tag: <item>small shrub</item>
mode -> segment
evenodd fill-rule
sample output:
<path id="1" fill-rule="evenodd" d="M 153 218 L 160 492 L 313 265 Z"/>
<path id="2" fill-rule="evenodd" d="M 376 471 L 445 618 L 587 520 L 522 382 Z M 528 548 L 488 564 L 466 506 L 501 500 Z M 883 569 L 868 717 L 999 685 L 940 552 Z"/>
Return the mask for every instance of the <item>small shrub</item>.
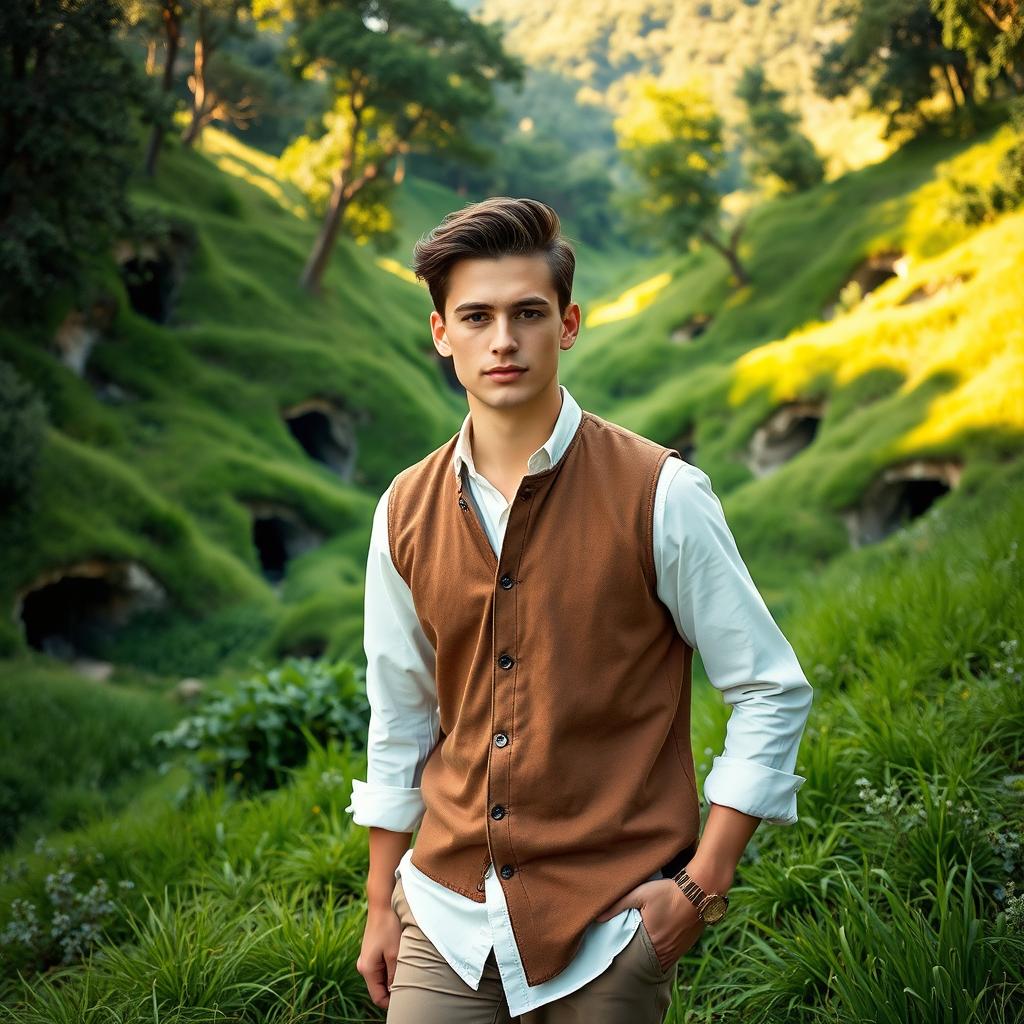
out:
<path id="1" fill-rule="evenodd" d="M 1017 208 L 1024 202 L 1024 100 L 1017 99 L 1011 108 L 1011 118 L 1017 137 L 1015 144 L 1004 154 L 1000 161 L 996 180 L 990 184 L 983 185 L 946 174 L 945 178 L 950 194 L 944 205 L 944 214 L 959 223 L 969 227 L 989 222 L 1004 213 Z"/>
<path id="2" fill-rule="evenodd" d="M 105 928 L 121 914 L 123 908 L 113 895 L 111 882 L 102 877 L 89 880 L 103 860 L 102 853 L 82 854 L 73 845 L 62 856 L 53 871 L 45 875 L 42 897 L 38 899 L 16 898 L 10 904 L 10 916 L 0 935 L 0 950 L 4 951 L 3 959 L 39 970 L 71 964 L 85 959 L 104 936 Z M 58 854 L 41 841 L 36 844 L 36 852 L 55 860 Z M 133 881 L 121 879 L 116 886 L 119 891 L 134 888 Z M 13 868 L 8 874 L 12 878 L 25 871 L 23 865 L 20 872 Z"/>
<path id="3" fill-rule="evenodd" d="M 182 720 L 175 728 L 155 734 L 153 743 L 170 751 L 186 750 L 194 786 L 210 789 L 217 782 L 237 791 L 250 792 L 278 788 L 291 770 L 307 762 L 311 740 L 321 745 L 348 737 L 360 747 L 368 725 L 369 706 L 351 663 L 343 662 L 327 663 L 313 659 L 292 657 L 276 668 L 260 668 L 255 675 L 242 681 L 234 692 L 207 697 L 196 713 Z"/>

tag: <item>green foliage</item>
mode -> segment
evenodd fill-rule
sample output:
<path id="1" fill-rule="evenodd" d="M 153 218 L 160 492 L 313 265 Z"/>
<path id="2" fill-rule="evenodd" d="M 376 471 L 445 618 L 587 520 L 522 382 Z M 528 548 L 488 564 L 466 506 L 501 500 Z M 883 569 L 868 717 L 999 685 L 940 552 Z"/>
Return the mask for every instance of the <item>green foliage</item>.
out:
<path id="1" fill-rule="evenodd" d="M 658 228 L 680 248 L 696 233 L 715 221 L 720 211 L 720 196 L 716 180 L 725 168 L 725 153 L 722 138 L 722 123 L 707 93 L 696 83 L 675 89 L 662 88 L 650 79 L 638 86 L 630 112 L 615 121 L 620 149 L 647 190 L 638 208 L 646 215 L 646 226 L 651 230 Z"/>
<path id="2" fill-rule="evenodd" d="M 1020 65 L 1024 57 L 1024 11 L 1012 0 L 997 0 L 991 3 L 986 0 L 931 0 L 931 8 L 942 24 L 944 45 L 963 51 L 981 64 L 983 75 L 992 81 L 1005 74 L 1019 91 L 1024 87 L 1024 68 Z"/>
<path id="3" fill-rule="evenodd" d="M 935 95 L 938 82 L 943 82 L 954 108 L 961 104 L 956 91 L 963 92 L 965 102 L 973 103 L 973 88 L 966 54 L 945 44 L 941 24 L 932 12 L 929 0 L 847 0 L 844 10 L 852 24 L 848 37 L 825 50 L 815 70 L 815 82 L 824 96 L 832 98 L 850 93 L 857 85 L 864 88 L 871 106 L 887 116 L 886 135 L 905 128 L 917 131 L 927 122 L 921 105 Z"/>
<path id="4" fill-rule="evenodd" d="M 47 408 L 42 396 L 5 361 L 0 360 L 0 504 L 12 505 L 23 500 L 31 493 L 36 466 L 44 441 L 47 422 Z"/>
<path id="5" fill-rule="evenodd" d="M 496 195 L 525 196 L 545 201 L 557 209 L 565 234 L 607 251 L 611 242 L 632 243 L 612 202 L 613 170 L 618 170 L 611 113 L 603 104 L 585 103 L 578 98 L 579 83 L 542 66 L 529 67 L 521 84 L 499 83 L 495 90 L 497 110 L 473 121 L 467 132 L 475 144 L 471 151 L 452 150 L 446 157 L 421 153 L 411 154 L 408 163 L 409 174 L 443 183 L 461 194 L 482 198 Z"/>
<path id="6" fill-rule="evenodd" d="M 943 180 L 950 193 L 943 207 L 943 214 L 963 225 L 971 227 L 992 221 L 1002 214 L 1019 207 L 1024 201 L 1024 99 L 1017 99 L 1010 109 L 1017 141 L 1001 156 L 995 181 L 984 183 L 964 179 L 951 172 L 946 173 Z"/>
<path id="7" fill-rule="evenodd" d="M 615 120 L 618 142 L 626 161 L 642 185 L 643 192 L 629 197 L 625 203 L 639 230 L 658 237 L 677 249 L 683 249 L 696 236 L 726 257 L 740 283 L 746 283 L 747 275 L 737 256 L 740 229 L 735 229 L 728 244 L 719 240 L 722 201 L 718 181 L 726 169 L 727 159 L 722 137 L 722 121 L 705 90 L 696 82 L 677 88 L 665 88 L 648 78 L 639 81 L 627 113 Z"/>
<path id="8" fill-rule="evenodd" d="M 783 109 L 783 92 L 767 83 L 763 67 L 751 65 L 744 70 L 737 91 L 747 110 L 746 144 L 749 170 L 755 180 L 773 180 L 779 183 L 781 191 L 803 191 L 821 182 L 824 176 L 824 166 L 813 145 L 799 130 L 799 116 Z"/>
<path id="9" fill-rule="evenodd" d="M 116 632 L 105 632 L 95 639 L 92 651 L 97 658 L 121 664 L 128 664 L 165 677 L 184 676 L 201 676 L 233 666 L 239 667 L 248 663 L 249 659 L 266 653 L 264 641 L 279 612 L 265 599 L 240 602 L 212 610 L 198 619 L 183 615 L 177 610 L 143 610 Z"/>
<path id="10" fill-rule="evenodd" d="M 493 83 L 519 79 L 522 66 L 504 51 L 499 33 L 444 0 L 384 0 L 367 13 L 359 3 L 320 4 L 303 0 L 295 4 L 296 29 L 292 37 L 291 64 L 296 73 L 324 75 L 329 84 L 332 105 L 325 121 L 326 134 L 318 141 L 301 136 L 283 155 L 284 163 L 313 202 L 322 202 L 322 191 L 330 195 L 328 213 L 318 246 L 303 276 L 304 285 L 318 291 L 323 262 L 339 231 L 356 229 L 357 236 L 386 235 L 391 225 L 382 212 L 389 164 L 399 153 L 471 149 L 466 124 L 489 113 L 494 108 Z M 346 214 L 351 205 L 364 208 Z"/>
<path id="11" fill-rule="evenodd" d="M 186 751 L 195 783 L 204 787 L 225 783 L 240 791 L 259 791 L 279 787 L 291 770 L 306 763 L 311 740 L 324 745 L 328 740 L 364 737 L 369 720 L 368 705 L 352 665 L 343 661 L 327 663 L 309 658 L 287 658 L 282 665 L 259 670 L 228 693 L 206 697 L 196 713 L 182 720 L 176 727 L 153 736 L 158 747 L 171 751 Z"/>
<path id="12" fill-rule="evenodd" d="M 313 211 L 321 218 L 326 214 L 334 189 L 334 172 L 347 157 L 353 133 L 352 121 L 344 100 L 337 100 L 335 107 L 322 117 L 323 133 L 317 136 L 300 135 L 281 154 L 279 165 L 282 174 L 294 183 L 307 198 Z M 349 204 L 344 206 L 340 227 L 344 234 L 361 244 L 372 243 L 380 251 L 390 251 L 397 240 L 391 208 L 396 186 L 392 176 L 376 175 L 365 182 Z M 363 164 L 370 156 L 360 152 L 355 158 L 358 163 Z M 365 145 L 365 138 L 356 131 L 357 143 Z M 365 119 L 370 125 L 374 119 L 372 111 Z"/>
<path id="13" fill-rule="evenodd" d="M 134 158 L 134 118 L 145 90 L 141 77 L 116 38 L 124 23 L 123 7 L 114 0 L 44 0 L 38 3 L 6 3 L 0 6 L 0 309 L 6 317 L 31 318 L 46 295 L 63 285 L 84 288 L 88 268 L 130 218 L 126 190 Z"/>

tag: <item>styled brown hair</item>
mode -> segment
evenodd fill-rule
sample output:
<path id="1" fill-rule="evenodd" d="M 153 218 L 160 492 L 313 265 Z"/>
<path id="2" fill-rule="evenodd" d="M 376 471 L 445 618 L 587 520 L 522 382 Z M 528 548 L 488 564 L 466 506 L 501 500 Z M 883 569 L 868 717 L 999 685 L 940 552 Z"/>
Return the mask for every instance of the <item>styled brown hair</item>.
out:
<path id="1" fill-rule="evenodd" d="M 496 258 L 506 255 L 544 254 L 550 267 L 561 315 L 570 303 L 576 256 L 570 244 L 560 235 L 560 220 L 553 208 L 536 199 L 503 197 L 489 198 L 448 213 L 435 228 L 415 244 L 412 268 L 417 277 L 425 281 L 436 311 L 443 317 L 451 268 L 458 261 L 465 258 Z"/>

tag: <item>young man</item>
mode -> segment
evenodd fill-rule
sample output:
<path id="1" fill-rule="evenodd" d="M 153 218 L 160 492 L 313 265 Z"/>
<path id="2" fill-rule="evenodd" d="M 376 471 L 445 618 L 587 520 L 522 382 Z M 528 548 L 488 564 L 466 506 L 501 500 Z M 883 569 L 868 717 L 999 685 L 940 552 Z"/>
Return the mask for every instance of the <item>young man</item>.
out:
<path id="1" fill-rule="evenodd" d="M 374 1001 L 397 1024 L 480 1022 L 657 1024 L 669 1006 L 678 960 L 724 914 L 737 863 L 760 820 L 792 825 L 802 776 L 793 773 L 813 690 L 749 576 L 706 474 L 669 449 L 581 408 L 558 379 L 559 352 L 572 348 L 580 328 L 580 307 L 570 299 L 575 259 L 550 206 L 502 196 L 455 211 L 415 247 L 415 270 L 427 283 L 434 306 L 430 321 L 435 347 L 452 358 L 470 406 L 459 434 L 395 477 L 376 505 L 367 564 L 365 634 L 370 718 L 367 781 L 355 780 L 348 812 L 370 831 L 368 918 L 357 966 Z M 702 835 L 690 738 L 691 661 L 695 648 L 731 710 L 724 749 L 703 784 L 710 809 Z"/>

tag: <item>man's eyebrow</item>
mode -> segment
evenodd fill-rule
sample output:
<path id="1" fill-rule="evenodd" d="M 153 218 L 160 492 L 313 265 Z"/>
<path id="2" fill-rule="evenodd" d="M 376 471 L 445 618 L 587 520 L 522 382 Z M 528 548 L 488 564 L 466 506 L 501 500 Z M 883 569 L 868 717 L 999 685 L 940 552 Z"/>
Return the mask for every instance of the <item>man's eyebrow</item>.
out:
<path id="1" fill-rule="evenodd" d="M 527 306 L 550 306 L 548 300 L 539 296 L 533 296 L 518 300 L 510 304 L 509 308 L 517 308 Z M 494 308 L 491 304 L 480 302 L 470 302 L 461 304 L 455 308 L 454 313 L 473 310 L 474 311 L 489 311 Z"/>

